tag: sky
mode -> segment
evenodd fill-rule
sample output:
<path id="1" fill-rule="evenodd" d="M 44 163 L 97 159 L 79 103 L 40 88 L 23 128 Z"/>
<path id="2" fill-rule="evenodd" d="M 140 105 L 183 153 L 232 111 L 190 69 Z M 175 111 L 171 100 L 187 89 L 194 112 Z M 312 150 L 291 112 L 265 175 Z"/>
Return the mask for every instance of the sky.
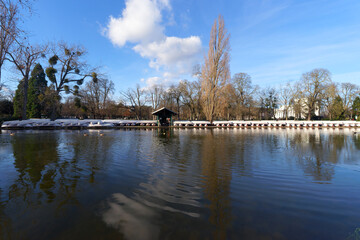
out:
<path id="1" fill-rule="evenodd" d="M 264 87 L 279 86 L 289 81 L 298 81 L 302 74 L 316 68 L 326 68 L 331 72 L 333 81 L 360 84 L 360 0 L 190 0 L 60 0 L 35 0 L 34 5 L 34 13 L 24 21 L 24 27 L 30 33 L 29 38 L 32 43 L 41 43 L 61 41 L 84 46 L 88 52 L 86 58 L 91 66 L 100 66 L 102 71 L 115 83 L 116 93 L 135 87 L 137 83 L 142 87 L 150 87 L 154 84 L 172 85 L 183 79 L 193 80 L 192 71 L 194 65 L 203 63 L 203 58 L 207 51 L 211 27 L 220 13 L 224 18 L 226 27 L 230 36 L 231 54 L 230 67 L 231 75 L 241 72 L 248 73 L 252 78 L 253 83 Z"/>

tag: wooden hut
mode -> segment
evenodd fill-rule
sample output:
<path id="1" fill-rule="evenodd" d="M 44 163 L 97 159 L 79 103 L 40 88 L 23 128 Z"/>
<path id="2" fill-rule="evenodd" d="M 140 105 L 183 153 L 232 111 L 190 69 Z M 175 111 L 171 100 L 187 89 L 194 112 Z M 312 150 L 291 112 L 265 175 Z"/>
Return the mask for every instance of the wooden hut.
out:
<path id="1" fill-rule="evenodd" d="M 164 107 L 162 108 L 157 110 L 152 113 L 152 115 L 157 116 L 158 124 L 158 126 L 171 126 L 173 122 L 172 121 L 172 116 L 174 116 L 178 114 Z"/>

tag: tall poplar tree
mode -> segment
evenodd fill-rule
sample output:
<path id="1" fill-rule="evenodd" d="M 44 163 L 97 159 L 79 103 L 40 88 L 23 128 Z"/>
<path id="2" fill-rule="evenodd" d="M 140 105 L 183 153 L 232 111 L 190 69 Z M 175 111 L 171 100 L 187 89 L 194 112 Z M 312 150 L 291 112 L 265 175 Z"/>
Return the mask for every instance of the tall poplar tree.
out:
<path id="1" fill-rule="evenodd" d="M 209 44 L 209 48 L 207 56 L 205 56 L 205 61 L 201 71 L 201 85 L 203 94 L 202 95 L 202 108 L 206 119 L 212 122 L 219 108 L 221 91 L 226 84 L 230 77 L 229 63 L 230 57 L 229 50 L 230 52 L 229 35 L 225 27 L 223 16 L 219 16 L 215 21 L 212 27 Z"/>

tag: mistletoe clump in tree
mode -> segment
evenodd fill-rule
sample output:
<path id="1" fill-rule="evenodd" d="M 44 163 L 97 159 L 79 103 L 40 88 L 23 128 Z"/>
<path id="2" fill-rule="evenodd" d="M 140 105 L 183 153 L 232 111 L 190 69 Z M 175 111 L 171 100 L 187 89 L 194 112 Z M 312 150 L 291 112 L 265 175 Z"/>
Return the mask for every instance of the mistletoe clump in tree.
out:
<path id="1" fill-rule="evenodd" d="M 56 98 L 57 103 L 61 98 L 61 93 L 64 92 L 67 94 L 72 94 L 79 97 L 79 86 L 88 78 L 92 79 L 93 83 L 98 81 L 97 75 L 94 70 L 90 70 L 83 58 L 86 53 L 85 49 L 79 46 L 69 46 L 64 43 L 59 43 L 55 50 L 53 50 L 54 54 L 49 60 L 49 66 L 46 70 L 46 74 L 48 78 L 51 83 L 52 94 L 53 98 Z M 56 104 L 53 104 L 52 108 L 51 119 L 53 121 L 56 117 Z"/>

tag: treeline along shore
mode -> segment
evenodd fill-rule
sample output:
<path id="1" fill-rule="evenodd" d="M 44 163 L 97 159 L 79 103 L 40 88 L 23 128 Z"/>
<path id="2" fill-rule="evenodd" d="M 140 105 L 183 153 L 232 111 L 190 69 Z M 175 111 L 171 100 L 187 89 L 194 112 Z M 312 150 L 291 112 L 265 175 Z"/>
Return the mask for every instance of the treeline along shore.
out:
<path id="1" fill-rule="evenodd" d="M 55 129 L 105 129 L 128 128 L 147 128 L 161 127 L 157 120 L 118 120 L 114 119 L 102 120 L 90 119 L 86 120 L 68 119 L 60 119 L 53 121 L 46 119 L 31 119 L 27 120 L 6 121 L 2 124 L 1 129 L 17 130 L 24 129 L 48 129 L 46 130 Z M 208 121 L 191 121 L 187 120 L 185 121 L 174 121 L 173 124 L 167 127 L 181 128 L 198 127 L 207 128 L 222 127 L 253 128 L 356 128 L 360 127 L 360 122 L 356 121 L 296 121 L 292 120 L 284 121 L 269 120 L 257 121 L 243 121 L 239 120 L 227 121 L 214 121 L 211 123 Z"/>

